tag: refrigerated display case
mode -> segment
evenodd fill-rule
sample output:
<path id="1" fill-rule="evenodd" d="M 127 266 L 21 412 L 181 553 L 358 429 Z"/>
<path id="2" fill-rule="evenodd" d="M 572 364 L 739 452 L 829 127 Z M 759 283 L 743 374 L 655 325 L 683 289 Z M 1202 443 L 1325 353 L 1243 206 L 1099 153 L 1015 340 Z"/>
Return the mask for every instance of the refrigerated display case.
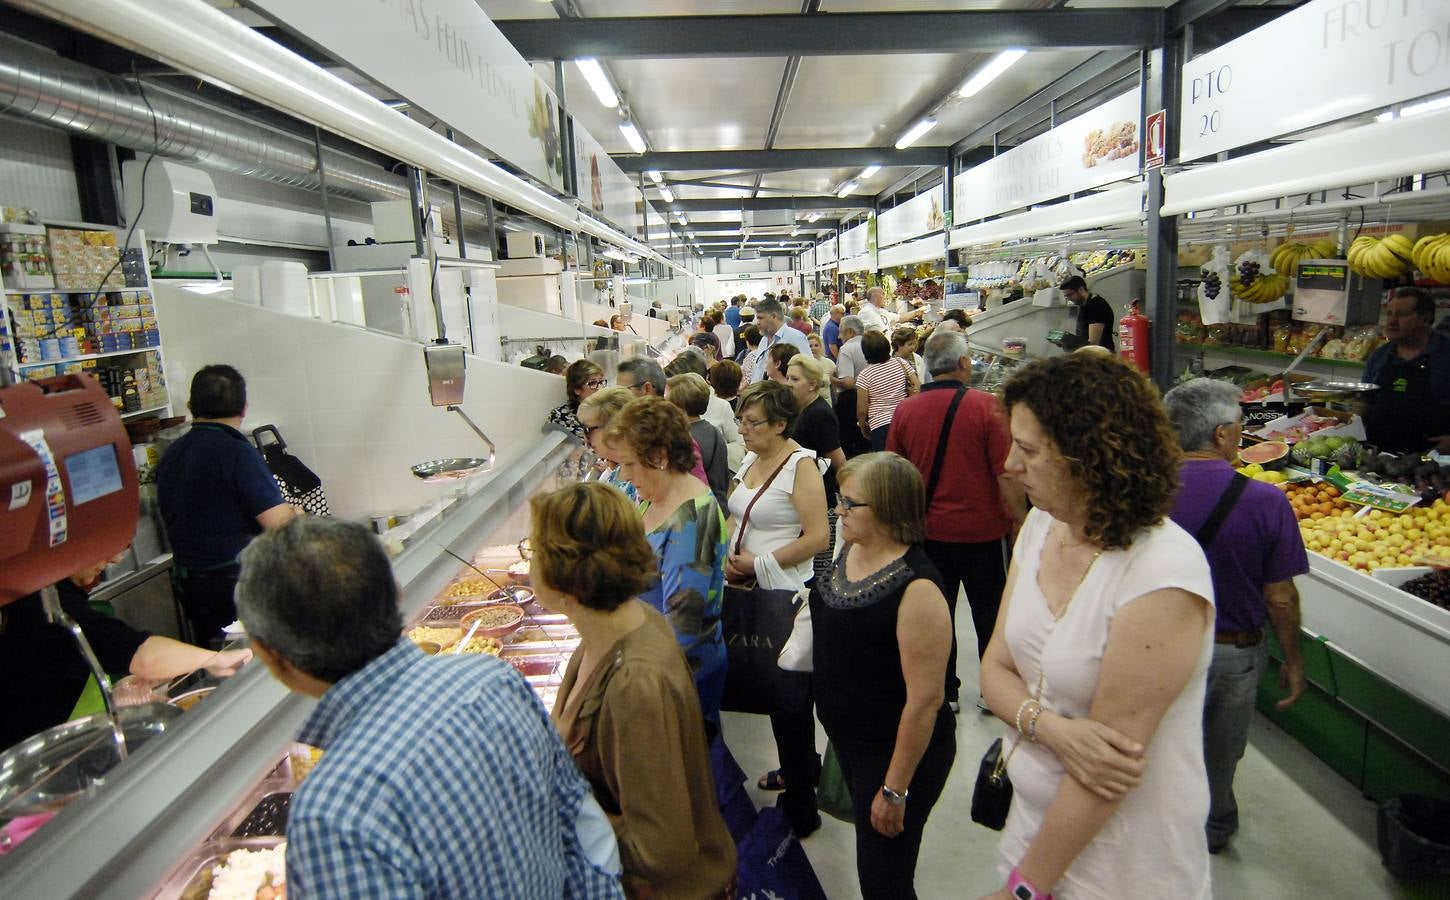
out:
<path id="1" fill-rule="evenodd" d="M 206 897 L 203 880 L 219 858 L 234 849 L 264 849 L 282 840 L 275 832 L 297 781 L 317 758 L 293 739 L 315 702 L 285 688 L 254 662 L 185 714 L 165 736 L 141 748 L 108 775 L 91 795 L 71 803 L 39 832 L 0 861 L 0 896 L 27 897 L 149 898 Z M 555 485 L 557 468 L 571 449 L 561 433 L 545 433 L 530 452 L 470 491 L 467 485 L 433 503 L 410 521 L 406 533 L 387 534 L 404 620 L 411 627 L 427 620 L 452 585 L 466 578 L 492 577 L 507 588 L 509 575 L 477 564 L 495 548 L 514 547 L 528 532 L 528 498 Z M 530 606 L 525 619 L 499 651 L 520 670 L 543 699 L 551 702 L 577 638 L 564 620 Z"/>

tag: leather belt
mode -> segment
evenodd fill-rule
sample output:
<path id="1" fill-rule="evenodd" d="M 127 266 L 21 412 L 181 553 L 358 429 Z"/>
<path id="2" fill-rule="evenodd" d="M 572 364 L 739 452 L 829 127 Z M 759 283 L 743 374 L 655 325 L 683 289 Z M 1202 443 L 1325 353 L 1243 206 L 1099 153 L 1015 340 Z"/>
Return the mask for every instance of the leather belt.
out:
<path id="1" fill-rule="evenodd" d="M 1219 631 L 1215 633 L 1214 642 L 1218 644 L 1230 645 L 1241 648 L 1257 646 L 1264 639 L 1265 633 L 1263 628 L 1247 631 Z"/>

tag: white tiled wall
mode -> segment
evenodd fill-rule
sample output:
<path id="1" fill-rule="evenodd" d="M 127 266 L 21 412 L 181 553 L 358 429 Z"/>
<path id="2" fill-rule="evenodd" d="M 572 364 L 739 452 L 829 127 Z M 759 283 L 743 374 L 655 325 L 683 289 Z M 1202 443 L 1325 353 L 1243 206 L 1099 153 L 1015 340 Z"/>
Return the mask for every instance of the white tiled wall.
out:
<path id="1" fill-rule="evenodd" d="M 411 512 L 436 497 L 446 487 L 421 484 L 407 471 L 411 465 L 428 459 L 480 455 L 485 449 L 461 419 L 429 403 L 421 345 L 399 338 L 193 293 L 176 284 L 163 282 L 156 285 L 156 303 L 166 350 L 168 380 L 182 405 L 193 373 L 206 364 L 225 363 L 238 367 L 248 381 L 249 406 L 244 431 L 265 424 L 276 424 L 293 452 L 322 477 L 333 513 L 348 518 Z M 549 410 L 564 401 L 563 381 L 557 376 L 469 357 L 464 409 L 497 444 L 499 468 L 532 450 Z"/>

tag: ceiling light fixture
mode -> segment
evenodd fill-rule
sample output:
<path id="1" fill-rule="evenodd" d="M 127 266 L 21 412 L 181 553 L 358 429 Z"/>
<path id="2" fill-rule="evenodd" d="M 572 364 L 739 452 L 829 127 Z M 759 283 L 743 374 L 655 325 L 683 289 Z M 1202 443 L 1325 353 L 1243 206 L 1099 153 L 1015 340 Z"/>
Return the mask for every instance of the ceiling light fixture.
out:
<path id="1" fill-rule="evenodd" d="M 696 233 L 693 231 L 687 231 L 687 237 L 692 241 L 696 240 Z"/>
<path id="2" fill-rule="evenodd" d="M 656 184 L 659 185 L 663 184 L 663 180 L 661 172 L 657 170 L 649 170 L 647 173 L 648 177 Z"/>
<path id="3" fill-rule="evenodd" d="M 635 154 L 644 154 L 648 148 L 639 130 L 632 121 L 627 120 L 619 124 L 619 130 Z"/>
<path id="4" fill-rule="evenodd" d="M 937 120 L 933 117 L 926 117 L 915 124 L 896 142 L 895 148 L 899 150 L 906 149 L 914 144 L 936 126 Z"/>
<path id="5" fill-rule="evenodd" d="M 1002 51 L 969 78 L 958 91 L 958 97 L 967 98 L 974 96 L 1003 73 L 1025 55 L 1026 51 L 1014 48 Z"/>
<path id="6" fill-rule="evenodd" d="M 574 61 L 576 65 L 601 104 L 607 108 L 613 109 L 619 105 L 619 100 L 609 79 L 598 60 L 593 58 L 583 58 Z"/>
<path id="7" fill-rule="evenodd" d="M 860 179 L 865 179 L 869 178 L 878 172 L 882 167 L 878 164 L 872 164 L 862 170 L 858 177 Z"/>
<path id="8" fill-rule="evenodd" d="M 844 198 L 848 196 L 858 187 L 858 183 L 855 180 L 851 180 L 841 187 L 837 194 L 838 198 Z"/>
<path id="9" fill-rule="evenodd" d="M 662 196 L 666 203 L 674 204 L 675 198 L 672 192 L 668 186 L 662 184 L 659 189 Z"/>
<path id="10" fill-rule="evenodd" d="M 813 223 L 817 221 L 822 217 L 822 213 L 816 212 L 808 216 L 806 221 L 809 223 Z"/>
<path id="11" fill-rule="evenodd" d="M 684 226 L 688 226 L 688 221 L 684 213 L 676 212 L 675 215 L 680 225 Z"/>

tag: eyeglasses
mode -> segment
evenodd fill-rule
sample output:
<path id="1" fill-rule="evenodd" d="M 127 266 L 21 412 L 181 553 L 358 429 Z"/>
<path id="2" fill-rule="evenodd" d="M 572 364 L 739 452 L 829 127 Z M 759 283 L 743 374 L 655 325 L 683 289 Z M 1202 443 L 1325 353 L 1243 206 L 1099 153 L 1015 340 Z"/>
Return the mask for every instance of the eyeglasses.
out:
<path id="1" fill-rule="evenodd" d="M 866 502 L 854 500 L 842 494 L 838 494 L 837 507 L 843 512 L 848 513 L 858 508 L 869 508 L 870 504 Z"/>
<path id="2" fill-rule="evenodd" d="M 532 550 L 530 538 L 525 538 L 516 545 L 521 558 L 526 561 L 532 559 Z"/>
<path id="3" fill-rule="evenodd" d="M 584 382 L 584 386 L 589 388 L 598 389 L 608 385 L 608 380 L 603 378 L 599 379 L 594 379 Z"/>
<path id="4" fill-rule="evenodd" d="M 737 424 L 743 427 L 748 427 L 753 429 L 763 427 L 769 424 L 768 420 L 754 420 L 741 417 L 736 417 Z"/>
<path id="5" fill-rule="evenodd" d="M 619 386 L 625 387 L 632 392 L 637 393 L 641 392 L 644 387 L 643 382 L 638 384 L 622 385 Z"/>

